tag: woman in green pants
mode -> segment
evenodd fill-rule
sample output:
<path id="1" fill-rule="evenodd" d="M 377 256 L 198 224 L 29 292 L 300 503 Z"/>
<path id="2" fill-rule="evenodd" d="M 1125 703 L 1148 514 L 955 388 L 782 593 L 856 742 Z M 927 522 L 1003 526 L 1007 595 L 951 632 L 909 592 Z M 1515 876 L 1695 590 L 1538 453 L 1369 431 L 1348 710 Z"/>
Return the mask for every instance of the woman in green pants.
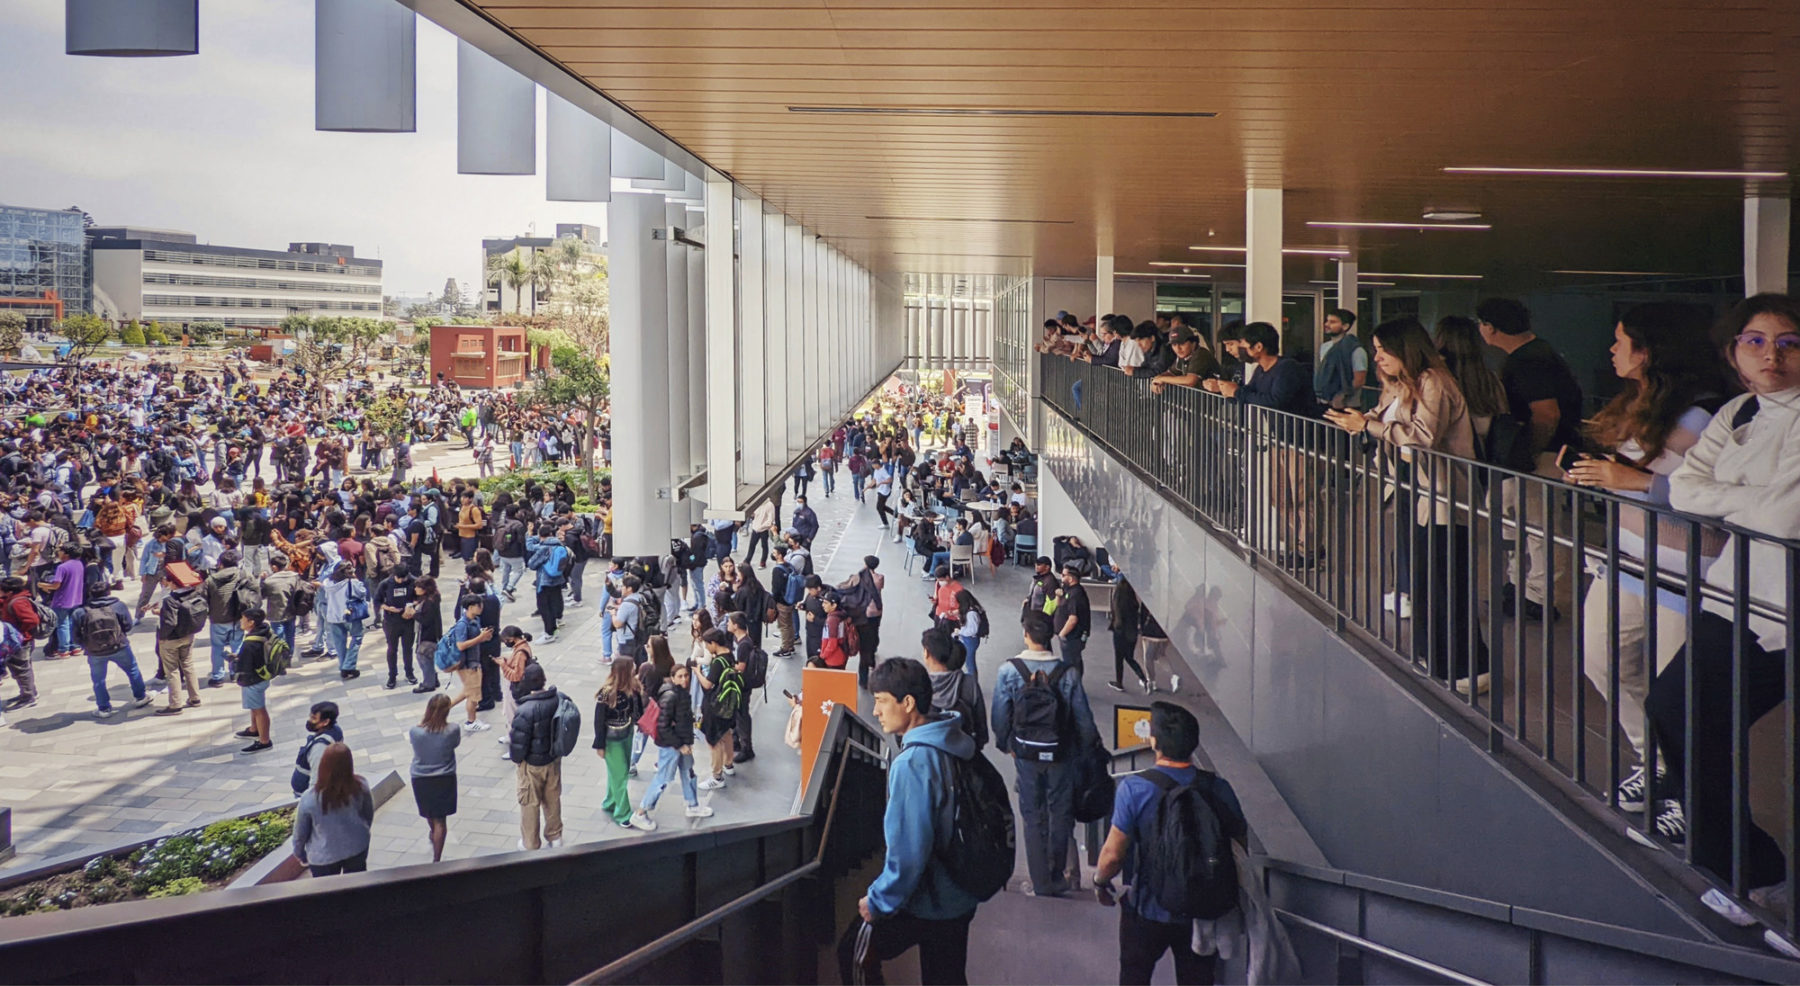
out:
<path id="1" fill-rule="evenodd" d="M 627 790 L 628 771 L 631 765 L 632 738 L 636 722 L 646 708 L 646 699 L 633 662 L 626 660 L 614 660 L 608 679 L 596 697 L 594 750 L 605 760 L 607 768 L 607 792 L 602 809 L 622 827 L 628 827 L 633 809 Z"/>

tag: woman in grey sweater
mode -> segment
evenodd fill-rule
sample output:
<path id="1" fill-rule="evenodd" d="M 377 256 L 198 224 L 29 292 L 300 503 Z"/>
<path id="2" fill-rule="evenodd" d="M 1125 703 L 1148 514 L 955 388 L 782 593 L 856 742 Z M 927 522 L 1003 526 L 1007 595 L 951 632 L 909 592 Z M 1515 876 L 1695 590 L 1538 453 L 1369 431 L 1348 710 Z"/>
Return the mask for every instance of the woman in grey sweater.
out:
<path id="1" fill-rule="evenodd" d="M 315 785 L 302 796 L 297 809 L 294 833 L 294 855 L 316 877 L 365 871 L 374 810 L 372 795 L 365 781 L 355 774 L 351 749 L 338 741 L 326 749 L 317 768 Z"/>
<path id="2" fill-rule="evenodd" d="M 447 820 L 457 809 L 456 751 L 462 731 L 449 726 L 448 719 L 452 704 L 447 694 L 436 694 L 429 700 L 421 723 L 411 728 L 409 738 L 413 751 L 410 775 L 420 816 L 427 820 L 434 861 L 440 861 L 447 836 Z"/>

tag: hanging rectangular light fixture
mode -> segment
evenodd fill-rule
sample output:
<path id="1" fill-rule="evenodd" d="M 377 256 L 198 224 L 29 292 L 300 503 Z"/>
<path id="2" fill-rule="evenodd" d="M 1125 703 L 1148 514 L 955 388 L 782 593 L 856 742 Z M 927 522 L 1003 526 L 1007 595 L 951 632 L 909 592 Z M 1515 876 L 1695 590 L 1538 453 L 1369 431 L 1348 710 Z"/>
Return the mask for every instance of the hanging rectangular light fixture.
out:
<path id="1" fill-rule="evenodd" d="M 525 175 L 535 174 L 536 124 L 536 84 L 467 41 L 458 40 L 457 131 L 458 172 L 462 174 Z"/>
<path id="2" fill-rule="evenodd" d="M 611 172 L 612 128 L 588 112 L 554 93 L 548 93 L 546 122 L 546 198 L 552 201 L 607 202 L 611 197 Z"/>
<path id="3" fill-rule="evenodd" d="M 65 51 L 71 55 L 126 57 L 154 57 L 198 54 L 198 0 L 65 0 Z"/>
<path id="4" fill-rule="evenodd" d="M 315 129 L 321 131 L 410 133 L 416 131 L 416 13 L 395 0 L 315 0 Z"/>

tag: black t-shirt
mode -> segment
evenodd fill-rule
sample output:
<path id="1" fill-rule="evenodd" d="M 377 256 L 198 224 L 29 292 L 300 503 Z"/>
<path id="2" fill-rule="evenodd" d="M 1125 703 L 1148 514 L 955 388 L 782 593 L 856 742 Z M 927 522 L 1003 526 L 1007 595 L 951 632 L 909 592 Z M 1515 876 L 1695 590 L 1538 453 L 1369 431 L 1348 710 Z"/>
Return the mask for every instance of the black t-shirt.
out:
<path id="1" fill-rule="evenodd" d="M 1537 338 L 1516 349 L 1504 361 L 1500 374 L 1512 415 L 1522 427 L 1528 428 L 1531 420 L 1530 404 L 1543 400 L 1556 400 L 1560 411 L 1560 421 L 1548 447 L 1537 451 L 1554 451 L 1562 445 L 1579 445 L 1583 396 L 1581 387 L 1565 361 L 1546 340 Z"/>
<path id="2" fill-rule="evenodd" d="M 1084 587 L 1078 584 L 1072 587 L 1064 586 L 1059 589 L 1061 598 L 1053 615 L 1053 621 L 1059 634 L 1069 618 L 1074 617 L 1076 623 L 1072 636 L 1086 637 L 1091 631 L 1091 608 L 1087 593 Z"/>

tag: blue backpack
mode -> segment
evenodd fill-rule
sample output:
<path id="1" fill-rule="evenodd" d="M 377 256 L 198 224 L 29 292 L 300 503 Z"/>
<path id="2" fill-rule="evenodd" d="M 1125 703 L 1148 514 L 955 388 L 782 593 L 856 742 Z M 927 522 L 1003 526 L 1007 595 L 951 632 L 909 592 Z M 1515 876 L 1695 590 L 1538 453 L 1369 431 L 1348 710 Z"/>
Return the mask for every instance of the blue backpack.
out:
<path id="1" fill-rule="evenodd" d="M 546 562 L 544 571 L 546 575 L 553 577 L 562 576 L 570 552 L 566 546 L 559 544 L 551 548 L 550 554 Z"/>
<path id="2" fill-rule="evenodd" d="M 791 566 L 784 562 L 781 566 L 787 568 L 788 573 L 784 583 L 782 601 L 785 605 L 794 606 L 803 598 L 805 587 L 804 578 Z"/>

